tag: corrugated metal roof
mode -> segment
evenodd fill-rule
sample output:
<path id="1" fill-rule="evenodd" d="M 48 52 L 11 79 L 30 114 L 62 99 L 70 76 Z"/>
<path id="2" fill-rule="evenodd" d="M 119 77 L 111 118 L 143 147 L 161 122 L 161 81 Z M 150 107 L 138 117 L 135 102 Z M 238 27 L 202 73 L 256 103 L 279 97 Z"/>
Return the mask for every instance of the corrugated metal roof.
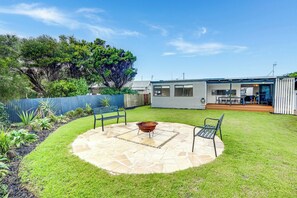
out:
<path id="1" fill-rule="evenodd" d="M 212 78 L 198 79 L 194 79 L 176 80 L 167 80 L 155 81 L 151 81 L 152 84 L 157 83 L 167 83 L 184 82 L 201 82 L 205 81 L 208 83 L 228 83 L 233 82 L 231 83 L 250 82 L 274 82 L 277 77 L 269 77 L 265 76 L 267 77 L 249 77 L 231 78 Z"/>

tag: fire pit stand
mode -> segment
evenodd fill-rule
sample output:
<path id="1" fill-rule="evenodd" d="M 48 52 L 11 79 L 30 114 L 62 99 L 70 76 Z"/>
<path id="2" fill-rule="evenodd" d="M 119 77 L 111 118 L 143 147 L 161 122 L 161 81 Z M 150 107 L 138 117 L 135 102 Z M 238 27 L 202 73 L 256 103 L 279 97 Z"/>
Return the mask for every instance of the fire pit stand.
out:
<path id="1" fill-rule="evenodd" d="M 138 133 L 139 135 L 139 131 L 146 132 L 144 133 L 149 133 L 149 138 L 151 138 L 151 132 L 153 137 L 154 131 L 155 129 L 157 124 L 159 123 L 155 122 L 149 121 L 147 122 L 140 122 L 136 124 L 139 128 L 137 135 Z"/>

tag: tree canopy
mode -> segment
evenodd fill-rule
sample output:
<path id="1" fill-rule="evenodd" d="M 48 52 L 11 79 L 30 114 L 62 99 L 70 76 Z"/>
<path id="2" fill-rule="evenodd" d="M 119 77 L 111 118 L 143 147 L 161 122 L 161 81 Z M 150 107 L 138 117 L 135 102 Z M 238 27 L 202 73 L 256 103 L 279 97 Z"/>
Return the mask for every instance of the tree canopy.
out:
<path id="1" fill-rule="evenodd" d="M 0 78 L 5 81 L 0 85 L 0 89 L 7 93 L 12 92 L 9 97 L 15 97 L 20 96 L 20 92 L 16 91 L 21 85 L 30 84 L 32 89 L 42 97 L 52 95 L 53 87 L 58 87 L 58 83 L 52 83 L 60 81 L 60 85 L 66 85 L 65 81 L 69 81 L 74 82 L 73 79 L 84 79 L 89 86 L 95 83 L 102 83 L 108 87 L 117 89 L 121 89 L 125 83 L 133 79 L 137 73 L 133 65 L 137 58 L 130 52 L 106 45 L 104 40 L 97 38 L 92 42 L 88 42 L 84 40 L 79 40 L 71 36 L 66 36 L 62 35 L 57 39 L 44 35 L 34 38 L 27 38 L 21 39 L 13 35 L 1 35 L 0 40 L 0 65 L 1 63 Z M 18 83 L 21 79 L 24 83 Z M 71 92 L 74 93 L 82 93 L 80 92 Z"/>
<path id="2" fill-rule="evenodd" d="M 11 99 L 14 99 L 22 97 L 29 93 L 30 88 L 27 79 L 22 75 L 18 71 L 20 64 L 18 60 L 19 56 L 20 39 L 13 35 L 0 35 L 0 92 L 0 101 L 5 102 Z"/>
<path id="3" fill-rule="evenodd" d="M 123 49 L 118 49 L 113 47 L 101 45 L 97 45 L 93 50 L 94 68 L 103 80 L 103 84 L 108 87 L 113 87 L 119 90 L 129 81 L 133 80 L 137 73 L 136 69 L 133 67 L 133 63 L 136 61 L 136 57 L 132 53 L 128 51 L 124 51 Z"/>

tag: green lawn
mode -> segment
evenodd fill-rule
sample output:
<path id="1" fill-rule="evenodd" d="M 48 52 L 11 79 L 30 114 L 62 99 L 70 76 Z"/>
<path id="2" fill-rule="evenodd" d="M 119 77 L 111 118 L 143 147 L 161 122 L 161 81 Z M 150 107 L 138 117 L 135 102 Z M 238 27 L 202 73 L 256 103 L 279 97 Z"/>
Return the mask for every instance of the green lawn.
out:
<path id="1" fill-rule="evenodd" d="M 112 175 L 88 163 L 82 161 L 77 157 L 71 154 L 71 144 L 77 136 L 92 128 L 93 120 L 92 116 L 79 119 L 61 127 L 51 135 L 30 154 L 26 156 L 22 162 L 20 174 L 23 181 L 31 191 L 35 192 L 38 197 L 173 197 L 297 197 L 297 116 L 277 115 L 266 113 L 243 112 L 235 111 L 201 110 L 152 109 L 148 106 L 127 111 L 128 121 L 152 120 L 170 122 L 177 122 L 192 125 L 201 125 L 205 117 L 218 117 L 225 112 L 225 117 L 222 125 L 223 141 L 225 145 L 225 151 L 213 162 L 202 166 L 168 174 L 130 175 Z M 110 120 L 107 124 L 114 123 Z"/>

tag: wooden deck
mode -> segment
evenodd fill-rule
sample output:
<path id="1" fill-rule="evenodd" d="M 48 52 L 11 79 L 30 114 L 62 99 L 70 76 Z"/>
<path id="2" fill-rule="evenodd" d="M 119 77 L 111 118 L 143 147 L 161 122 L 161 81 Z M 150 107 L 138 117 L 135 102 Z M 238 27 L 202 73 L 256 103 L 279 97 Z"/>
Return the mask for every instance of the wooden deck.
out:
<path id="1" fill-rule="evenodd" d="M 231 110 L 246 111 L 263 112 L 274 112 L 274 110 L 272 106 L 265 105 L 253 104 L 245 104 L 247 105 L 235 104 L 230 105 L 228 104 L 207 104 L 206 107 L 206 109 L 223 110 Z"/>

